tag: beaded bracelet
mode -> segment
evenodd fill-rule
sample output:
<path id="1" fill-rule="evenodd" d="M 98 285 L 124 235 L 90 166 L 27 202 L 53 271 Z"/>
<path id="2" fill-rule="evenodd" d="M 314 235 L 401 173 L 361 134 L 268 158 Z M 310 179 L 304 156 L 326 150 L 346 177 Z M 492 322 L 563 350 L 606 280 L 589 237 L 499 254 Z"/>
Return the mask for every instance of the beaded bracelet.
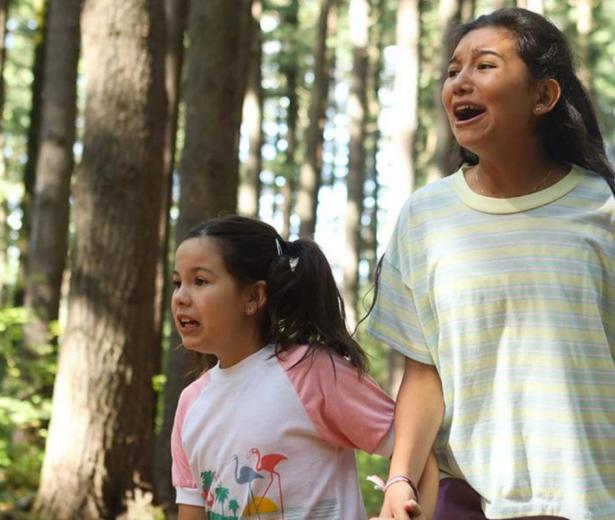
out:
<path id="1" fill-rule="evenodd" d="M 404 482 L 408 484 L 411 488 L 415 496 L 416 501 L 419 502 L 419 494 L 418 490 L 416 486 L 410 478 L 404 475 L 395 475 L 391 477 L 385 482 L 377 475 L 372 475 L 367 477 L 367 480 L 374 483 L 376 489 L 379 489 L 384 492 L 392 485 L 399 482 Z"/>

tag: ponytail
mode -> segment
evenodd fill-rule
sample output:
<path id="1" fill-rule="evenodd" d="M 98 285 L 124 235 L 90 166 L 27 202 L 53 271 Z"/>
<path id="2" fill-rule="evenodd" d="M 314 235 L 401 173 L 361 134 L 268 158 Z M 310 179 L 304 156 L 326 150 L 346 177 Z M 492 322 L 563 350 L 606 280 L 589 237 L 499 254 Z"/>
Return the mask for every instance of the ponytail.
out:
<path id="1" fill-rule="evenodd" d="M 307 239 L 300 239 L 293 242 L 283 242 L 281 253 L 271 264 L 267 278 L 267 305 L 269 330 L 265 333 L 276 346 L 276 354 L 298 344 L 306 344 L 310 346 L 306 356 L 318 349 L 332 351 L 346 358 L 361 372 L 366 372 L 367 362 L 365 353 L 351 336 L 346 326 L 344 304 L 334 279 L 329 263 L 320 248 L 314 241 Z"/>

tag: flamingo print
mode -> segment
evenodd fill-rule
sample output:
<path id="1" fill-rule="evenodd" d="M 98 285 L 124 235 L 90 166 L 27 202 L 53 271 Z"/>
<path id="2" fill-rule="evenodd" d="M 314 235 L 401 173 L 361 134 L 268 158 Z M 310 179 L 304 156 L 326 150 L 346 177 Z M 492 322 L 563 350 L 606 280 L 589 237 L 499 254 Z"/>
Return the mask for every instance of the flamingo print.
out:
<path id="1" fill-rule="evenodd" d="M 274 480 L 274 477 L 277 477 L 280 502 L 282 516 L 282 520 L 284 520 L 284 507 L 280 473 L 274 470 L 281 461 L 288 459 L 285 455 L 276 453 L 268 454 L 261 456 L 260 452 L 257 448 L 253 448 L 249 451 L 248 456 L 257 455 L 256 471 L 264 471 L 268 472 L 270 476 L 270 480 L 266 488 L 261 497 L 259 504 L 266 495 Z"/>
<path id="2" fill-rule="evenodd" d="M 238 455 L 233 455 L 233 459 L 235 463 L 235 473 L 234 477 L 236 482 L 239 484 L 248 484 L 250 497 L 253 503 L 255 503 L 254 499 L 254 495 L 251 486 L 252 481 L 261 478 L 265 478 L 259 473 L 258 473 L 248 466 L 243 466 L 239 469 L 238 459 Z M 256 505 L 256 514 L 258 519 L 260 520 L 258 505 Z"/>

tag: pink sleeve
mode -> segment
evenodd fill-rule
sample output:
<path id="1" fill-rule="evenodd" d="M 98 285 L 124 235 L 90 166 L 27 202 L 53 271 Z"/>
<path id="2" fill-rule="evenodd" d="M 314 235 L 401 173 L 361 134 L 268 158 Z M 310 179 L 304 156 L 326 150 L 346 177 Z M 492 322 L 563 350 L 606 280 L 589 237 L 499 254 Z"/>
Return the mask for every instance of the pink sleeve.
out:
<path id="1" fill-rule="evenodd" d="M 194 481 L 187 457 L 183 447 L 182 436 L 183 427 L 185 418 L 193 403 L 209 380 L 209 375 L 206 374 L 185 388 L 180 396 L 175 416 L 171 438 L 172 470 L 172 482 L 174 487 L 194 488 L 198 488 L 198 484 Z"/>
<path id="2" fill-rule="evenodd" d="M 394 413 L 394 401 L 367 375 L 360 379 L 355 368 L 346 360 L 333 354 L 333 362 L 328 354 L 320 351 L 293 367 L 306 351 L 307 347 L 302 346 L 282 355 L 280 360 L 306 411 L 322 439 L 331 444 L 342 447 L 364 450 L 369 453 L 378 453 L 385 456 L 390 456 L 392 447 L 392 425 Z"/>

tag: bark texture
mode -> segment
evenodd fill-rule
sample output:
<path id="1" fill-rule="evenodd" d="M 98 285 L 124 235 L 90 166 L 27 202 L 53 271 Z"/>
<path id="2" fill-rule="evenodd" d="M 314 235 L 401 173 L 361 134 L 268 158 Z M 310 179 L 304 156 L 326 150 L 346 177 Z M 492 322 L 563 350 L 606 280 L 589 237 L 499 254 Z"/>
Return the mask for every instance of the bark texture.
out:
<path id="1" fill-rule="evenodd" d="M 86 91 L 84 151 L 75 189 L 75 241 L 71 270 L 67 329 L 61 343 L 58 371 L 55 383 L 51 423 L 37 502 L 39 516 L 56 520 L 115 518 L 121 510 L 128 491 L 142 483 L 151 483 L 153 452 L 153 423 L 155 403 L 152 381 L 156 344 L 154 320 L 156 259 L 158 248 L 162 182 L 164 127 L 166 112 L 163 70 L 164 16 L 162 3 L 148 0 L 88 0 L 83 11 L 83 45 Z"/>
<path id="2" fill-rule="evenodd" d="M 65 268 L 68 240 L 70 181 L 74 163 L 73 156 L 73 146 L 75 138 L 76 100 L 76 85 L 80 43 L 80 0 L 58 0 L 50 5 L 45 49 L 40 130 L 40 142 L 35 175 L 36 180 L 28 258 L 25 304 L 31 311 L 31 321 L 25 331 L 27 343 L 33 347 L 47 342 L 49 322 L 57 319 L 60 299 L 63 272 Z"/>

